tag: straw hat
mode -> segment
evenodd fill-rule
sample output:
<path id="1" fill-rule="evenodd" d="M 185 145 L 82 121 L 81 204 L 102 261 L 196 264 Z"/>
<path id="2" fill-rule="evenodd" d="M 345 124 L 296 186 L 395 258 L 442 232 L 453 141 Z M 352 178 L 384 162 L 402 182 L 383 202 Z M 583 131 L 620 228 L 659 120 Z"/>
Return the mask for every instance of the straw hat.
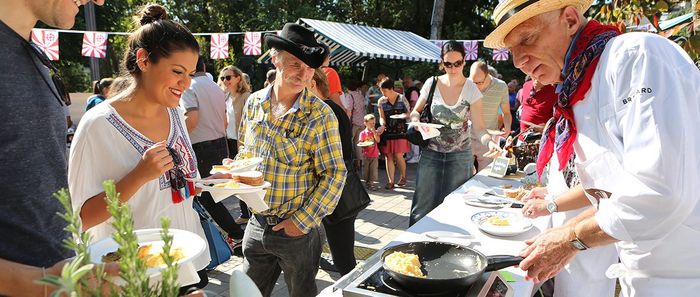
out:
<path id="1" fill-rule="evenodd" d="M 495 9 L 493 15 L 493 19 L 497 26 L 485 39 L 484 46 L 490 48 L 502 48 L 506 47 L 504 43 L 505 37 L 517 26 L 527 20 L 537 15 L 562 8 L 568 6 L 573 6 L 577 8 L 579 12 L 584 13 L 591 5 L 593 0 L 502 0 Z"/>

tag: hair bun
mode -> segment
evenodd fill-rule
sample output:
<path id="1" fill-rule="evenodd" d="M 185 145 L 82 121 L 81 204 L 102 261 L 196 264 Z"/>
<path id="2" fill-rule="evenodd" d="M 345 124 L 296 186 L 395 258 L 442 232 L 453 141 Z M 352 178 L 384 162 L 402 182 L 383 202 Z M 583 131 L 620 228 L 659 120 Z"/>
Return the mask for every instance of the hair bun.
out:
<path id="1" fill-rule="evenodd" d="M 167 11 L 163 6 L 155 4 L 150 4 L 143 7 L 138 13 L 135 18 L 136 23 L 142 26 L 161 20 L 164 20 L 168 19 L 168 15 Z"/>

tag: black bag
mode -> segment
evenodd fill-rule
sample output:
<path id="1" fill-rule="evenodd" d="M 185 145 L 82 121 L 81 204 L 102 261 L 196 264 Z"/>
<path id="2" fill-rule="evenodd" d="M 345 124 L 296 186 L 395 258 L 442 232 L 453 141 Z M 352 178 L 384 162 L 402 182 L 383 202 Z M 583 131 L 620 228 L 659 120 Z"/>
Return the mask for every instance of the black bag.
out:
<path id="1" fill-rule="evenodd" d="M 345 184 L 340 198 L 336 207 L 332 213 L 323 219 L 329 224 L 335 224 L 352 217 L 356 216 L 359 212 L 367 207 L 371 201 L 371 200 L 358 175 L 350 162 L 346 162 L 346 166 L 348 171 Z"/>
<path id="2" fill-rule="evenodd" d="M 427 123 L 431 123 L 433 118 L 432 119 L 431 107 L 434 94 L 437 84 L 437 77 L 433 77 L 433 82 L 430 89 L 427 101 L 421 113 L 420 118 L 420 122 Z M 406 137 L 412 144 L 424 147 L 429 144 L 429 140 L 424 140 L 421 133 L 416 128 L 416 126 L 410 126 L 406 133 Z"/>

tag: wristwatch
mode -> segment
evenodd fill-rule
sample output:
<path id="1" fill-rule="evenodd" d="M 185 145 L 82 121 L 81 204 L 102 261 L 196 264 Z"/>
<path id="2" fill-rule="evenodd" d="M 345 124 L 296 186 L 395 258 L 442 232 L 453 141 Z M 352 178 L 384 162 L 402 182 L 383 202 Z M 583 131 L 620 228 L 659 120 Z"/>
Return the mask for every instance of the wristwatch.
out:
<path id="1" fill-rule="evenodd" d="M 589 247 L 585 244 L 577 237 L 575 239 L 570 241 L 570 243 L 575 249 L 580 251 L 587 250 Z"/>
<path id="2" fill-rule="evenodd" d="M 575 249 L 580 251 L 587 250 L 589 247 L 579 239 L 578 235 L 576 233 L 575 228 L 574 226 L 571 230 L 571 231 L 573 234 L 574 239 L 570 241 L 570 243 Z"/>
<path id="3" fill-rule="evenodd" d="M 550 200 L 547 205 L 546 207 L 550 214 L 557 212 L 558 207 L 554 200 Z"/>

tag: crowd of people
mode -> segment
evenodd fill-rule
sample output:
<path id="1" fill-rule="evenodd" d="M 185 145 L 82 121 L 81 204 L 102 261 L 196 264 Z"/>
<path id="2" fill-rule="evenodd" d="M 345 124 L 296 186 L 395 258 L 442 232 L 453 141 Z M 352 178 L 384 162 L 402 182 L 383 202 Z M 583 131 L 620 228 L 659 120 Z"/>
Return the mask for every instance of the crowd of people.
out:
<path id="1" fill-rule="evenodd" d="M 419 81 L 405 75 L 399 82 L 381 72 L 372 84 L 350 79 L 345 82 L 330 65 L 331 50 L 302 25 L 288 23 L 279 33 L 264 36 L 274 68 L 267 73 L 263 89 L 253 91 L 250 77 L 234 65 L 222 67 L 215 78 L 209 76 L 196 39 L 186 27 L 172 19 L 164 7 L 149 3 L 138 12 L 136 28 L 129 37 L 121 77 L 97 80 L 67 157 L 65 153 L 68 96 L 50 61 L 28 38 L 37 20 L 58 28 L 72 28 L 77 8 L 88 1 L 4 3 L 9 8 L 0 13 L 0 34 L 6 42 L 0 49 L 0 64 L 15 70 L 0 72 L 0 79 L 7 87 L 0 106 L 8 115 L 0 135 L 0 162 L 4 163 L 0 231 L 0 273 L 0 296 L 47 296 L 53 288 L 34 282 L 45 275 L 58 275 L 72 254 L 62 244 L 70 237 L 60 216 L 61 206 L 51 195 L 62 188 L 70 189 L 72 208 L 79 214 L 83 230 L 97 240 L 113 235 L 102 182 L 114 179 L 121 202 L 131 205 L 134 229 L 159 228 L 161 217 L 169 217 L 173 228 L 187 230 L 206 238 L 193 204 L 201 204 L 221 228 L 232 251 L 244 259 L 242 268 L 266 297 L 270 295 L 282 270 L 290 296 L 314 296 L 317 292 L 315 279 L 320 263 L 324 228 L 336 269 L 343 275 L 354 269 L 354 214 L 337 221 L 327 220 L 341 200 L 377 188 L 379 160 L 383 156 L 387 177 L 386 190 L 407 186 L 406 163 L 419 163 L 408 224 L 414 224 L 443 202 L 444 198 L 488 165 L 507 137 L 526 144 L 525 131 L 542 134 L 536 172 L 548 175 L 549 185 L 532 190 L 524 200 L 523 216 L 534 218 L 551 214 L 554 227 L 525 242 L 520 268 L 527 271 L 527 279 L 539 283 L 555 277 L 554 296 L 613 296 L 615 284 L 608 276 L 618 277 L 624 296 L 692 296 L 700 288 L 699 251 L 698 161 L 700 138 L 686 127 L 700 125 L 700 72 L 680 47 L 660 36 L 638 33 L 621 34 L 616 28 L 582 17 L 592 1 L 529 1 L 505 0 L 493 11 L 497 27 L 484 41 L 487 47 L 509 48 L 515 66 L 529 76 L 524 83 L 501 80 L 494 68 L 480 60 L 472 63 L 466 76 L 464 44 L 452 40 L 441 45 L 439 74 Z M 257 168 L 271 185 L 263 198 L 270 209 L 257 213 L 240 200 L 241 215 L 234 219 L 227 207 L 196 187 L 192 179 L 208 178 L 211 167 L 226 158 L 238 159 L 251 156 L 264 159 Z M 426 108 L 432 115 L 429 122 L 442 125 L 439 135 L 420 148 L 406 139 L 410 123 L 419 121 Z M 209 252 L 192 260 L 201 281 L 182 285 L 180 295 L 208 285 Z M 26 178 L 41 176 L 29 191 Z M 117 273 L 116 265 L 106 265 L 109 274 Z"/>

